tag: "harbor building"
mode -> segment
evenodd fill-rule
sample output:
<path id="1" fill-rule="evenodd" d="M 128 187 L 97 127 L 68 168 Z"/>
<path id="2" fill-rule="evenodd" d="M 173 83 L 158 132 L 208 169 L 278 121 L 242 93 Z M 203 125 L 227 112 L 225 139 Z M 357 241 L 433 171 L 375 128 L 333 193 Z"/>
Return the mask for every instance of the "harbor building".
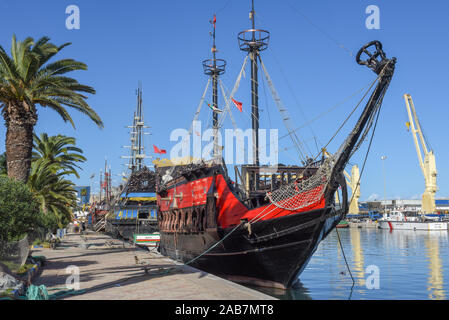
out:
<path id="1" fill-rule="evenodd" d="M 422 211 L 422 200 L 410 199 L 397 199 L 393 200 L 367 201 L 359 203 L 360 212 L 379 211 L 383 211 L 385 210 L 390 211 L 396 208 L 401 208 L 406 211 L 410 211 L 417 212 Z M 435 211 L 441 213 L 445 214 L 449 214 L 449 199 L 435 199 Z"/>

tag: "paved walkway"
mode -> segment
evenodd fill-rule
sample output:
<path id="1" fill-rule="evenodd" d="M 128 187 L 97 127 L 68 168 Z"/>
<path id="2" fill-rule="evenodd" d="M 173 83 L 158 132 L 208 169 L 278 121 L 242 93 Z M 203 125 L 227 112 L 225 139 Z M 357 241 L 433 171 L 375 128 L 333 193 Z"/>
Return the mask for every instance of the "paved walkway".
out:
<path id="1" fill-rule="evenodd" d="M 259 292 L 176 262 L 157 253 L 138 248 L 101 234 L 89 233 L 86 235 L 70 234 L 66 236 L 61 244 L 56 250 L 46 249 L 33 249 L 32 255 L 36 256 L 41 255 L 46 257 L 47 261 L 41 273 L 33 281 L 34 285 L 46 285 L 48 289 L 65 287 L 66 281 L 71 274 L 66 272 L 68 266 L 75 266 L 79 268 L 80 289 L 86 289 L 86 294 L 66 297 L 65 299 L 76 300 L 200 300 L 266 300 L 275 298 Z"/>

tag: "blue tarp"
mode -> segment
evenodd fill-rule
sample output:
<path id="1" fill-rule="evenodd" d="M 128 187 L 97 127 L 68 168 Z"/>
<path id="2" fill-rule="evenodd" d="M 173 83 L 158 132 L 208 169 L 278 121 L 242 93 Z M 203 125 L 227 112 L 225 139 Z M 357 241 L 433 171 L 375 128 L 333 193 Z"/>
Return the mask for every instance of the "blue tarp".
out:
<path id="1" fill-rule="evenodd" d="M 127 194 L 123 193 L 121 196 L 122 198 L 127 197 L 127 198 L 136 197 L 156 197 L 156 193 L 145 192 L 139 193 L 141 192 L 134 192 L 132 193 Z"/>

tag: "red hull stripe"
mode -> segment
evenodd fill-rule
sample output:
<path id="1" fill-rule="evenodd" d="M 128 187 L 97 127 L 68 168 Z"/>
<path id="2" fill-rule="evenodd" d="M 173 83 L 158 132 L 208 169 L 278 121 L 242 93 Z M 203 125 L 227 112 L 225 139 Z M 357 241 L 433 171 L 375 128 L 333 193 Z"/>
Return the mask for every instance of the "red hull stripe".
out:
<path id="1" fill-rule="evenodd" d="M 168 190 L 168 194 L 164 197 L 170 199 L 175 199 L 178 209 L 188 208 L 200 205 L 205 205 L 207 193 L 210 189 L 214 178 L 215 178 L 216 193 L 219 195 L 216 200 L 216 204 L 218 212 L 218 226 L 225 228 L 239 224 L 241 219 L 248 219 L 249 221 L 257 217 L 257 219 L 266 220 L 323 208 L 325 207 L 325 200 L 323 196 L 320 201 L 313 204 L 295 211 L 288 210 L 276 207 L 270 204 L 250 210 L 238 199 L 232 191 L 221 174 L 214 177 L 209 177 L 197 180 L 180 185 L 176 187 L 176 198 L 174 198 L 174 188 Z M 162 213 L 163 212 L 171 210 L 173 205 L 173 200 L 162 200 L 158 194 L 158 204 Z M 317 191 L 313 189 L 311 192 Z"/>

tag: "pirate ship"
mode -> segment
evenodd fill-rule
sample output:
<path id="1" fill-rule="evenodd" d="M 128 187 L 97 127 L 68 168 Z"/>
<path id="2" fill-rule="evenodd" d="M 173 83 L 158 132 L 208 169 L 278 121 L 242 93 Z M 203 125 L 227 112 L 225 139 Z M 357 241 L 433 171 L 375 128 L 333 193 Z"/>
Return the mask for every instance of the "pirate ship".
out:
<path id="1" fill-rule="evenodd" d="M 121 157 L 129 159 L 128 168 L 130 171 L 128 178 L 122 176 L 126 183 L 122 186 L 118 195 L 111 204 L 106 224 L 105 231 L 115 236 L 119 236 L 125 239 L 133 239 L 134 234 L 149 234 L 157 231 L 157 209 L 155 189 L 155 172 L 149 169 L 144 163 L 144 159 L 150 157 L 145 154 L 144 141 L 144 129 L 149 128 L 144 124 L 141 84 L 137 90 L 137 105 L 132 125 L 127 127 L 131 130 L 130 135 L 131 146 L 124 146 L 130 149 L 130 155 Z"/>
<path id="2" fill-rule="evenodd" d="M 260 165 L 258 136 L 259 122 L 258 91 L 258 71 L 261 66 L 269 84 L 271 80 L 262 61 L 260 53 L 268 47 L 270 35 L 268 31 L 255 28 L 254 1 L 251 12 L 252 28 L 238 34 L 239 48 L 247 53 L 244 64 L 250 58 L 251 68 L 251 111 L 253 135 L 253 163 L 235 167 L 235 181 L 231 180 L 220 152 L 220 147 L 214 135 L 213 159 L 177 164 L 168 161 L 164 163 L 156 163 L 157 183 L 158 222 L 161 235 L 160 249 L 162 254 L 200 269 L 233 281 L 262 286 L 287 288 L 293 285 L 320 243 L 348 213 L 348 196 L 343 171 L 353 153 L 357 150 L 377 121 L 382 101 L 394 73 L 396 58 L 387 59 L 380 42 L 374 41 L 363 46 L 357 54 L 356 62 L 374 71 L 377 76 L 371 88 L 372 92 L 354 127 L 335 153 L 325 159 L 323 149 L 321 158 L 308 159 L 297 166 L 278 165 L 274 166 Z M 229 111 L 229 101 L 237 102 L 233 99 L 236 87 L 226 99 L 226 110 L 219 110 L 217 101 L 219 78 L 225 71 L 226 61 L 216 58 L 215 35 L 215 21 L 214 17 L 212 59 L 203 61 L 204 71 L 212 83 L 213 125 L 214 132 L 218 131 L 220 124 L 219 112 Z M 272 87 L 273 95 L 281 113 L 285 111 Z M 297 143 L 294 131 L 288 128 L 292 140 Z M 334 200 L 336 193 L 340 193 L 339 201 Z M 236 83 L 240 82 L 241 72 Z"/>

